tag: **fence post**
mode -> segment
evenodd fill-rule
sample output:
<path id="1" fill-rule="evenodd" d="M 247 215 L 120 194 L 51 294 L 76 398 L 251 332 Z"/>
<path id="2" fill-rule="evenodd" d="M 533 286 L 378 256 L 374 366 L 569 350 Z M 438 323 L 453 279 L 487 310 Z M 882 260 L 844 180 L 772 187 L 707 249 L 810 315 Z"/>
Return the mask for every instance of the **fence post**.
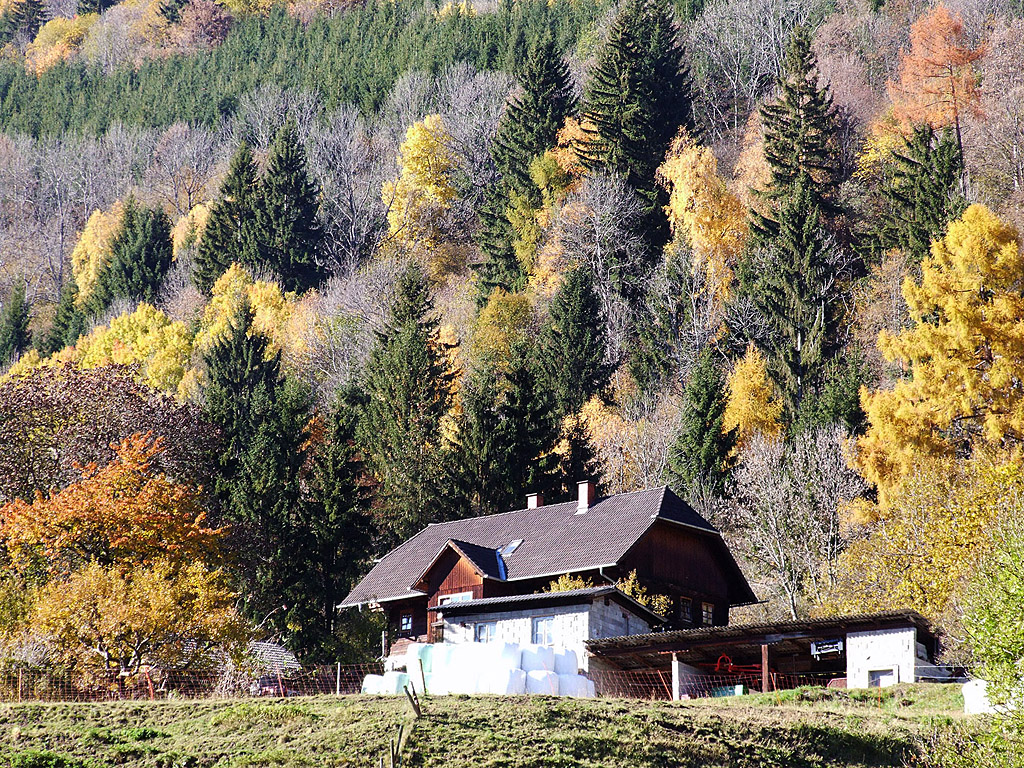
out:
<path id="1" fill-rule="evenodd" d="M 278 669 L 277 674 L 278 681 L 279 685 L 279 691 L 281 698 L 285 697 L 285 695 L 281 671 L 282 670 Z"/>
<path id="2" fill-rule="evenodd" d="M 145 672 L 149 694 L 150 700 L 155 700 L 155 694 L 153 685 L 148 668 Z"/>
<path id="3" fill-rule="evenodd" d="M 23 670 L 19 668 L 18 673 L 18 702 L 21 703 L 22 699 L 23 677 Z"/>
<path id="4" fill-rule="evenodd" d="M 340 662 L 337 663 L 336 680 L 336 695 L 340 697 L 341 672 L 341 666 Z"/>

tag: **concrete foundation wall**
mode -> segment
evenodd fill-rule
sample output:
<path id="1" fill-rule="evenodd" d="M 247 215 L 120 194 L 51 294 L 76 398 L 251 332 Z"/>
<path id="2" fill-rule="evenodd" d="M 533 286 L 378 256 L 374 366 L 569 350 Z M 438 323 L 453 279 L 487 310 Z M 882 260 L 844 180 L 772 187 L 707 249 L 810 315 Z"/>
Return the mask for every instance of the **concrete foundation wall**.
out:
<path id="1" fill-rule="evenodd" d="M 865 688 L 876 685 L 884 686 L 915 681 L 915 667 L 919 662 L 915 627 L 847 633 L 847 687 L 852 688 Z"/>

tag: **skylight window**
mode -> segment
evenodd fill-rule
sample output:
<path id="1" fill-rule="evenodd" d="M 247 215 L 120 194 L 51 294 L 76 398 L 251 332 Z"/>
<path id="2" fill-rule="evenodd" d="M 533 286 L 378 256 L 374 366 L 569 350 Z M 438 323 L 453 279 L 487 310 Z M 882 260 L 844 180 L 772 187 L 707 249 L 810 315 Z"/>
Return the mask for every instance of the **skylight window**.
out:
<path id="1" fill-rule="evenodd" d="M 511 554 L 523 543 L 523 539 L 516 539 L 511 542 L 500 549 L 499 553 L 502 557 L 506 557 Z"/>

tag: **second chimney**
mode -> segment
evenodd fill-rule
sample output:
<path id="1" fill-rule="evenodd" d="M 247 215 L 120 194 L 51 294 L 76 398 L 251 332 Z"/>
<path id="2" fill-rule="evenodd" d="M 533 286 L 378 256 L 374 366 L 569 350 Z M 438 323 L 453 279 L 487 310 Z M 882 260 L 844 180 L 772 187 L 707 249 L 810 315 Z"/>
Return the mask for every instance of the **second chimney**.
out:
<path id="1" fill-rule="evenodd" d="M 535 509 L 544 505 L 544 498 L 543 494 L 537 493 L 534 493 L 527 495 L 527 509 Z"/>
<path id="2" fill-rule="evenodd" d="M 580 514 L 585 513 L 596 499 L 596 484 L 592 481 L 580 481 L 578 484 L 578 506 L 576 514 Z"/>

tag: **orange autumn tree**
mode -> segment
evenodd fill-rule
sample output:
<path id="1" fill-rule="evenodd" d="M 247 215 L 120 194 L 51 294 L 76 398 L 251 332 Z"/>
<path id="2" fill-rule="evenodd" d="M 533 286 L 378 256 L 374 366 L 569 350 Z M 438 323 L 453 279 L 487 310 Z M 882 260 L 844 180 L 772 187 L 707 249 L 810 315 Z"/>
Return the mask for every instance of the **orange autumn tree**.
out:
<path id="1" fill-rule="evenodd" d="M 942 4 L 936 6 L 915 22 L 911 29 L 910 49 L 901 51 L 899 59 L 899 80 L 888 85 L 896 118 L 905 123 L 927 123 L 936 129 L 954 126 L 961 162 L 963 158 L 961 118 L 965 113 L 980 113 L 978 79 L 972 64 L 984 55 L 984 45 L 972 49 L 967 41 L 962 18 L 954 15 Z"/>
<path id="2" fill-rule="evenodd" d="M 163 440 L 148 433 L 130 436 L 114 447 L 116 458 L 103 468 L 92 464 L 83 467 L 81 480 L 50 495 L 38 494 L 31 504 L 18 499 L 0 508 L 0 543 L 4 544 L 16 569 L 43 574 L 52 579 L 65 577 L 92 562 L 102 566 L 150 563 L 161 557 L 180 563 L 217 563 L 223 530 L 207 527 L 198 489 L 173 482 L 154 468 L 154 459 L 163 452 Z"/>

